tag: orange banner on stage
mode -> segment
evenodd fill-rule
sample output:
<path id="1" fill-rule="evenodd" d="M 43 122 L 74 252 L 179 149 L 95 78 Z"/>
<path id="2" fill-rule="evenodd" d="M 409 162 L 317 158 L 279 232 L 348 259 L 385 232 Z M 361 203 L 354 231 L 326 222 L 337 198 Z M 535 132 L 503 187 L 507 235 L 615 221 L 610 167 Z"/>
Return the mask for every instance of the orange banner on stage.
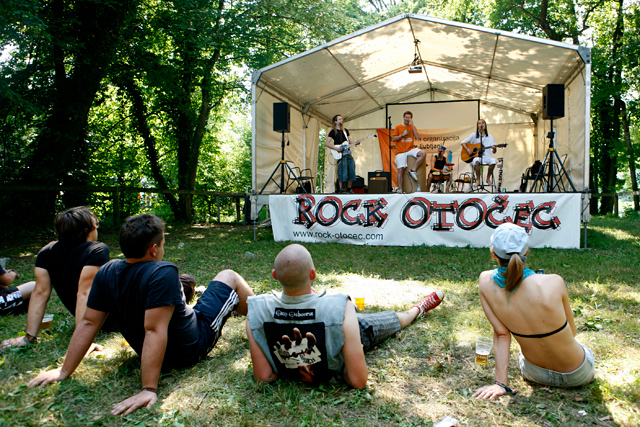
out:
<path id="1" fill-rule="evenodd" d="M 427 153 L 427 169 L 430 169 L 431 155 L 437 152 L 438 148 L 443 145 L 446 146 L 448 151 L 451 150 L 455 156 L 458 156 L 461 148 L 459 143 L 475 130 L 475 125 L 462 127 L 443 129 L 418 129 L 419 137 L 414 142 L 414 147 L 419 148 Z M 384 171 L 391 171 L 392 183 L 392 187 L 397 187 L 397 170 L 395 162 L 396 148 L 395 142 L 390 139 L 388 129 L 377 129 L 378 139 L 380 146 L 381 158 Z"/>
<path id="2" fill-rule="evenodd" d="M 390 140 L 389 129 L 377 129 L 378 139 L 380 145 L 380 149 L 383 168 L 383 171 L 391 171 L 391 175 L 392 187 L 397 187 L 397 169 L 395 163 L 389 159 L 395 159 L 396 149 L 395 142 Z"/>

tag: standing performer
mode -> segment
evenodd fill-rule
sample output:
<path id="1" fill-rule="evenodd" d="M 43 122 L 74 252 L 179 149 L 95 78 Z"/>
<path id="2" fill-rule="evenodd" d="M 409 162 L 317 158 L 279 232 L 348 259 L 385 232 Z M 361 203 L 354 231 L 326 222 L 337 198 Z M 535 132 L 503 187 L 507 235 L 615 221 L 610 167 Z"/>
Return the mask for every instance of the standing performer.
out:
<path id="1" fill-rule="evenodd" d="M 575 387 L 589 383 L 595 375 L 593 352 L 575 340 L 577 332 L 565 282 L 559 275 L 538 274 L 523 266 L 529 251 L 529 239 L 524 229 L 511 223 L 504 223 L 496 229 L 491 239 L 491 255 L 498 261 L 499 269 L 482 272 L 479 278 L 479 296 L 485 315 L 493 327 L 495 348 L 495 380 L 493 384 L 478 389 L 473 396 L 478 398 L 491 399 L 514 391 L 508 385 L 508 369 L 512 334 L 520 345 L 519 367 L 523 377 L 532 382 L 559 387 Z"/>
<path id="2" fill-rule="evenodd" d="M 438 149 L 438 153 L 433 155 L 431 161 L 431 167 L 428 178 L 426 186 L 426 191 L 430 193 L 430 188 L 433 178 L 433 173 L 438 172 L 441 178 L 439 179 L 444 179 L 444 173 L 448 172 L 447 161 L 444 155 L 446 148 L 445 146 L 440 146 Z M 446 185 L 445 192 L 449 192 L 449 188 L 451 184 L 451 180 L 448 180 Z"/>
<path id="3" fill-rule="evenodd" d="M 332 118 L 333 124 L 333 128 L 329 133 L 325 141 L 325 146 L 330 149 L 343 154 L 338 161 L 338 193 L 353 193 L 352 188 L 353 181 L 356 179 L 355 166 L 355 162 L 346 145 L 352 144 L 348 129 L 344 128 L 342 115 L 337 115 Z M 358 145 L 359 142 L 354 145 Z"/>
<path id="4" fill-rule="evenodd" d="M 413 123 L 412 114 L 409 110 L 403 114 L 403 123 L 396 126 L 392 137 L 392 141 L 397 142 L 396 147 L 396 153 L 395 160 L 397 168 L 397 181 L 398 187 L 394 192 L 403 193 L 402 185 L 404 169 L 407 167 L 407 157 L 410 156 L 417 159 L 412 169 L 408 173 L 417 183 L 418 179 L 416 171 L 419 166 L 426 156 L 426 153 L 418 148 L 414 147 L 414 142 L 419 136 L 418 130 Z"/>
<path id="5" fill-rule="evenodd" d="M 484 119 L 479 119 L 477 123 L 477 130 L 460 143 L 470 157 L 474 156 L 471 162 L 475 172 L 476 182 L 482 183 L 481 169 L 481 165 L 489 165 L 487 176 L 487 183 L 489 183 L 497 161 L 491 154 L 497 152 L 495 141 L 492 135 L 488 134 L 487 126 Z M 472 145 L 479 144 L 475 149 L 481 152 L 474 151 Z"/>

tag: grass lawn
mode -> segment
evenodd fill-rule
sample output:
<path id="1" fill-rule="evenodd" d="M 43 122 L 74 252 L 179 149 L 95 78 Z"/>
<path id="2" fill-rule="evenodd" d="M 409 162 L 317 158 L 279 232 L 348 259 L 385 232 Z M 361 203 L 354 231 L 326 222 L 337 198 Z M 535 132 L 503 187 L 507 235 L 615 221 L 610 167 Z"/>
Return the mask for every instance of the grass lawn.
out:
<path id="1" fill-rule="evenodd" d="M 468 426 L 600 426 L 640 426 L 640 219 L 594 218 L 589 228 L 587 250 L 533 249 L 528 259 L 528 267 L 562 275 L 568 286 L 578 329 L 578 340 L 592 349 L 596 359 L 596 380 L 584 388 L 566 390 L 539 386 L 523 381 L 516 366 L 519 345 L 512 340 L 509 384 L 519 393 L 488 402 L 471 398 L 474 389 L 493 381 L 493 357 L 486 366 L 475 365 L 472 343 L 478 335 L 491 336 L 492 330 L 481 309 L 477 292 L 477 277 L 482 270 L 494 268 L 488 249 L 425 247 L 375 247 L 328 244 L 308 245 L 319 275 L 314 287 L 332 293 L 365 294 L 366 310 L 404 310 L 436 288 L 445 290 L 445 301 L 425 319 L 420 320 L 367 355 L 369 378 L 367 389 L 357 391 L 337 382 L 315 387 L 280 381 L 268 387 L 254 383 L 243 318 L 231 318 L 220 341 L 206 360 L 192 368 L 163 375 L 159 387 L 159 400 L 151 410 L 140 410 L 124 418 L 109 415 L 112 405 L 136 393 L 140 386 L 139 359 L 118 334 L 100 334 L 97 340 L 106 350 L 87 357 L 71 379 L 42 389 L 28 389 L 25 384 L 39 372 L 62 362 L 75 323 L 54 294 L 46 312 L 55 314 L 53 326 L 40 334 L 41 342 L 31 348 L 12 348 L 0 353 L 0 426 L 61 425 L 105 425 L 326 426 L 430 426 L 447 415 Z M 225 225 L 206 227 L 168 227 L 165 258 L 196 277 L 198 284 L 205 284 L 221 269 L 230 268 L 242 274 L 257 293 L 279 288 L 270 275 L 274 256 L 287 244 L 274 242 L 270 231 L 260 230 L 254 243 L 252 227 Z M 0 243 L 0 256 L 11 258 L 7 266 L 22 273 L 21 281 L 32 280 L 35 255 L 48 239 Z M 26 315 L 0 318 L 0 339 L 5 340 L 26 329 Z M 100 230 L 100 240 L 110 245 L 112 257 L 121 257 L 116 233 Z"/>

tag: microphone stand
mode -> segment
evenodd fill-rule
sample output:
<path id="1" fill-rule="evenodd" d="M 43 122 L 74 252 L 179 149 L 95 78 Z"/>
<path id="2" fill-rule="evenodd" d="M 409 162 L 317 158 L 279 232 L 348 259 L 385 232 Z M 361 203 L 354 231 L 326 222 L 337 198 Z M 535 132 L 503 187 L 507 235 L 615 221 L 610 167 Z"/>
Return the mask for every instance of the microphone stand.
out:
<path id="1" fill-rule="evenodd" d="M 388 116 L 388 138 L 389 160 L 389 179 L 387 192 L 391 192 L 392 184 L 392 173 L 391 152 L 391 144 L 392 140 L 391 131 L 392 131 L 391 116 Z"/>

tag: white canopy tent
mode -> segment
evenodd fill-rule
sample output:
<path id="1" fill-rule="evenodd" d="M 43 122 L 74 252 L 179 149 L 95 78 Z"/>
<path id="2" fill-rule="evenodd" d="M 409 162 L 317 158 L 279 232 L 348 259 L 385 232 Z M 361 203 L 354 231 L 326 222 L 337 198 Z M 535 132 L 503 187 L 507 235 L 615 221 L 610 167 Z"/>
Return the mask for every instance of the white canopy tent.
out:
<path id="1" fill-rule="evenodd" d="M 256 71 L 252 80 L 253 123 L 252 150 L 252 182 L 254 191 L 259 192 L 265 185 L 264 194 L 281 192 L 274 182 L 266 182 L 280 161 L 282 135 L 272 129 L 273 102 L 288 102 L 291 108 L 291 132 L 286 134 L 285 158 L 303 169 L 308 168 L 316 176 L 321 128 L 330 129 L 332 115 L 341 114 L 354 140 L 386 127 L 389 104 L 445 103 L 449 101 L 478 100 L 478 115 L 487 121 L 489 130 L 498 143 L 507 142 L 509 147 L 498 154 L 504 157 L 504 186 L 510 191 L 519 188 L 521 174 L 536 160 L 542 160 L 547 153 L 550 121 L 542 118 L 542 89 L 549 83 L 565 84 L 565 117 L 553 121 L 556 147 L 560 156 L 567 156 L 564 165 L 577 190 L 582 191 L 588 185 L 589 165 L 589 130 L 591 69 L 590 52 L 588 48 L 414 14 L 407 14 L 390 19 Z M 447 108 L 432 108 L 430 114 L 413 115 L 418 129 L 436 129 L 466 126 L 473 131 L 476 121 L 460 123 L 460 117 Z M 373 140 L 354 150 L 357 174 L 366 177 L 367 171 L 383 170 L 379 143 Z M 334 171 L 330 162 L 325 159 L 325 191 L 331 191 Z M 418 75 L 407 72 L 416 52 L 424 71 Z M 400 122 L 402 117 L 397 114 L 392 118 L 394 126 Z M 458 172 L 468 171 L 469 167 L 463 163 Z M 450 146 L 457 149 L 459 154 L 459 142 Z"/>

